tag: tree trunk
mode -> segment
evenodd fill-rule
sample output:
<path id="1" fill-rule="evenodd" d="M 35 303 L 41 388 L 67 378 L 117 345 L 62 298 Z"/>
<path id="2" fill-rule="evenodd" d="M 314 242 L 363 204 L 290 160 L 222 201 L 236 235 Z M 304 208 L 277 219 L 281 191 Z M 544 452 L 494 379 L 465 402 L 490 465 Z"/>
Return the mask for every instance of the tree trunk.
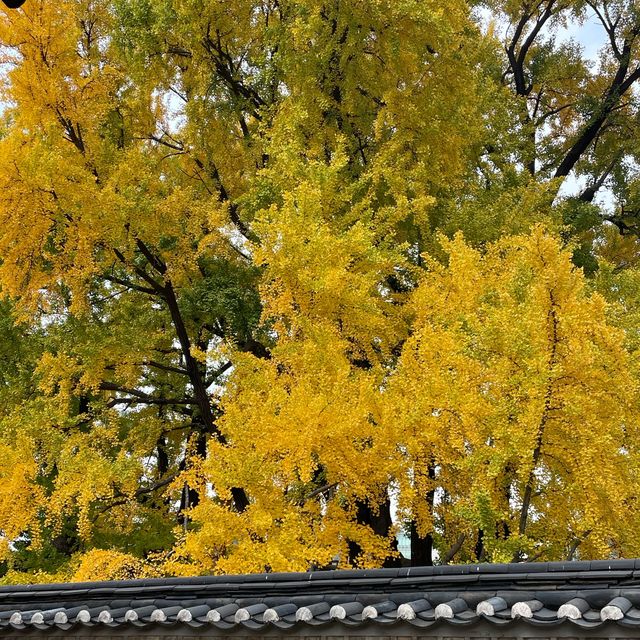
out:
<path id="1" fill-rule="evenodd" d="M 422 538 L 418 533 L 415 521 L 412 521 L 410 525 L 410 538 L 411 560 L 411 566 L 433 566 L 433 537 L 430 532 Z"/>
<path id="2" fill-rule="evenodd" d="M 423 537 L 419 535 L 417 526 L 414 519 L 410 525 L 411 566 L 433 566 L 433 535 L 430 533 Z M 433 512 L 435 497 L 435 490 L 433 487 L 425 496 L 429 511 L 433 516 Z M 427 466 L 427 474 L 430 481 L 435 481 L 436 473 L 435 465 L 431 457 L 431 461 Z"/>
<path id="3" fill-rule="evenodd" d="M 384 501 L 379 506 L 376 512 L 372 509 L 370 503 L 366 501 L 358 501 L 357 506 L 357 520 L 358 524 L 369 526 L 375 534 L 384 537 L 389 537 L 393 523 L 391 516 L 391 505 L 390 500 L 387 496 Z M 348 558 L 350 563 L 354 564 L 362 552 L 360 545 L 354 541 L 348 541 Z M 399 567 L 401 563 L 399 557 L 388 556 L 383 563 L 383 567 Z M 397 552 L 397 540 L 392 540 L 392 547 L 393 551 Z"/>

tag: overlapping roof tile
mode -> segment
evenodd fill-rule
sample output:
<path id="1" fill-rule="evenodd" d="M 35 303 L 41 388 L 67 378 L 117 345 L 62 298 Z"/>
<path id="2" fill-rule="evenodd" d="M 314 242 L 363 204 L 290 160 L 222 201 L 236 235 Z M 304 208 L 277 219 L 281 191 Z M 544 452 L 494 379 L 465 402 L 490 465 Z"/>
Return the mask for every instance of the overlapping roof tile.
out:
<path id="1" fill-rule="evenodd" d="M 336 623 L 348 626 L 407 624 L 422 629 L 437 625 L 469 625 L 477 623 L 505 626 L 519 621 L 538 626 L 574 625 L 582 629 L 593 629 L 612 624 L 640 630 L 640 559 L 584 562 L 468 565 L 353 571 L 331 571 L 124 581 L 0 587 L 0 633 L 20 630 L 71 631 L 79 627 L 130 627 L 172 626 L 179 635 L 179 627 L 218 629 L 225 632 L 235 628 L 262 629 L 271 627 L 283 630 L 304 626 L 322 626 Z"/>

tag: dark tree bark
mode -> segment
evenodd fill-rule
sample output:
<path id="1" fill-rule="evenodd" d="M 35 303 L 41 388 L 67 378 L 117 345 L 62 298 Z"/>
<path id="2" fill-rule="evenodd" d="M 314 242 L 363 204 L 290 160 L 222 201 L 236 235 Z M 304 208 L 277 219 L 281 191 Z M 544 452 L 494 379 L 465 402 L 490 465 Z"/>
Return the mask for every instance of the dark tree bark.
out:
<path id="1" fill-rule="evenodd" d="M 411 566 L 433 566 L 433 536 L 430 532 L 423 537 L 419 535 L 415 521 L 411 521 L 410 527 Z M 431 513 L 433 513 L 434 502 L 435 498 L 435 489 L 430 489 L 426 495 L 426 502 Z M 435 466 L 432 461 L 427 467 L 427 472 L 429 480 L 434 481 L 436 476 Z"/>
<path id="2" fill-rule="evenodd" d="M 376 512 L 367 501 L 359 501 L 357 505 L 357 520 L 358 524 L 369 526 L 377 535 L 388 538 L 393 524 L 391 516 L 391 506 L 390 499 L 387 497 L 379 506 Z M 356 542 L 349 540 L 348 545 L 349 562 L 353 563 L 362 552 L 360 545 Z M 401 565 L 399 557 L 386 557 L 383 567 L 397 567 Z M 394 540 L 392 544 L 393 551 L 397 551 L 397 541 Z"/>

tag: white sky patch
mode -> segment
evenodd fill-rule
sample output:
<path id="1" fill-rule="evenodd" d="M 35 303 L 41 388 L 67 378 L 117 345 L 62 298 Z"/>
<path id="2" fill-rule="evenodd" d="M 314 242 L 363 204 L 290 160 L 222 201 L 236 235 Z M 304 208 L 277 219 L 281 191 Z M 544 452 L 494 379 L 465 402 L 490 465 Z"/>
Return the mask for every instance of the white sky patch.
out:
<path id="1" fill-rule="evenodd" d="M 184 111 L 185 101 L 175 92 L 170 90 L 163 92 L 158 96 L 162 103 L 166 120 L 166 124 L 169 128 L 168 134 L 179 134 L 182 129 L 186 124 L 186 117 Z"/>
<path id="2" fill-rule="evenodd" d="M 567 24 L 567 27 L 559 27 L 556 33 L 558 42 L 563 42 L 572 40 L 580 44 L 583 50 L 584 57 L 595 64 L 599 61 L 599 54 L 601 50 L 607 43 L 607 36 L 595 13 L 589 12 L 585 20 L 581 23 L 575 20 Z"/>
<path id="3" fill-rule="evenodd" d="M 563 182 L 557 194 L 557 199 L 560 199 L 579 196 L 582 191 L 587 187 L 587 181 L 585 176 L 577 176 L 572 172 Z M 599 189 L 594 198 L 593 203 L 609 213 L 613 213 L 616 207 L 615 203 L 616 201 L 613 192 L 605 185 Z"/>

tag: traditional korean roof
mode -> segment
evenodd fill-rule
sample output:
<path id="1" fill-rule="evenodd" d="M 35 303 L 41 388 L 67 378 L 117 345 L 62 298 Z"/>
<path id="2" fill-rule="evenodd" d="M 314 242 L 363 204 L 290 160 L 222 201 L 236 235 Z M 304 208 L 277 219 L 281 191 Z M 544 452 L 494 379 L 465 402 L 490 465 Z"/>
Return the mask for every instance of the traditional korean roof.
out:
<path id="1" fill-rule="evenodd" d="M 347 570 L 103 582 L 8 586 L 0 588 L 0 633 L 31 630 L 80 633 L 82 627 L 107 628 L 173 627 L 172 636 L 200 628 L 214 635 L 234 630 L 290 630 L 339 624 L 348 627 L 411 625 L 417 632 L 438 625 L 471 625 L 482 623 L 500 627 L 523 623 L 540 626 L 572 625 L 584 631 L 611 624 L 640 630 L 640 560 L 464 565 L 352 571 Z"/>

